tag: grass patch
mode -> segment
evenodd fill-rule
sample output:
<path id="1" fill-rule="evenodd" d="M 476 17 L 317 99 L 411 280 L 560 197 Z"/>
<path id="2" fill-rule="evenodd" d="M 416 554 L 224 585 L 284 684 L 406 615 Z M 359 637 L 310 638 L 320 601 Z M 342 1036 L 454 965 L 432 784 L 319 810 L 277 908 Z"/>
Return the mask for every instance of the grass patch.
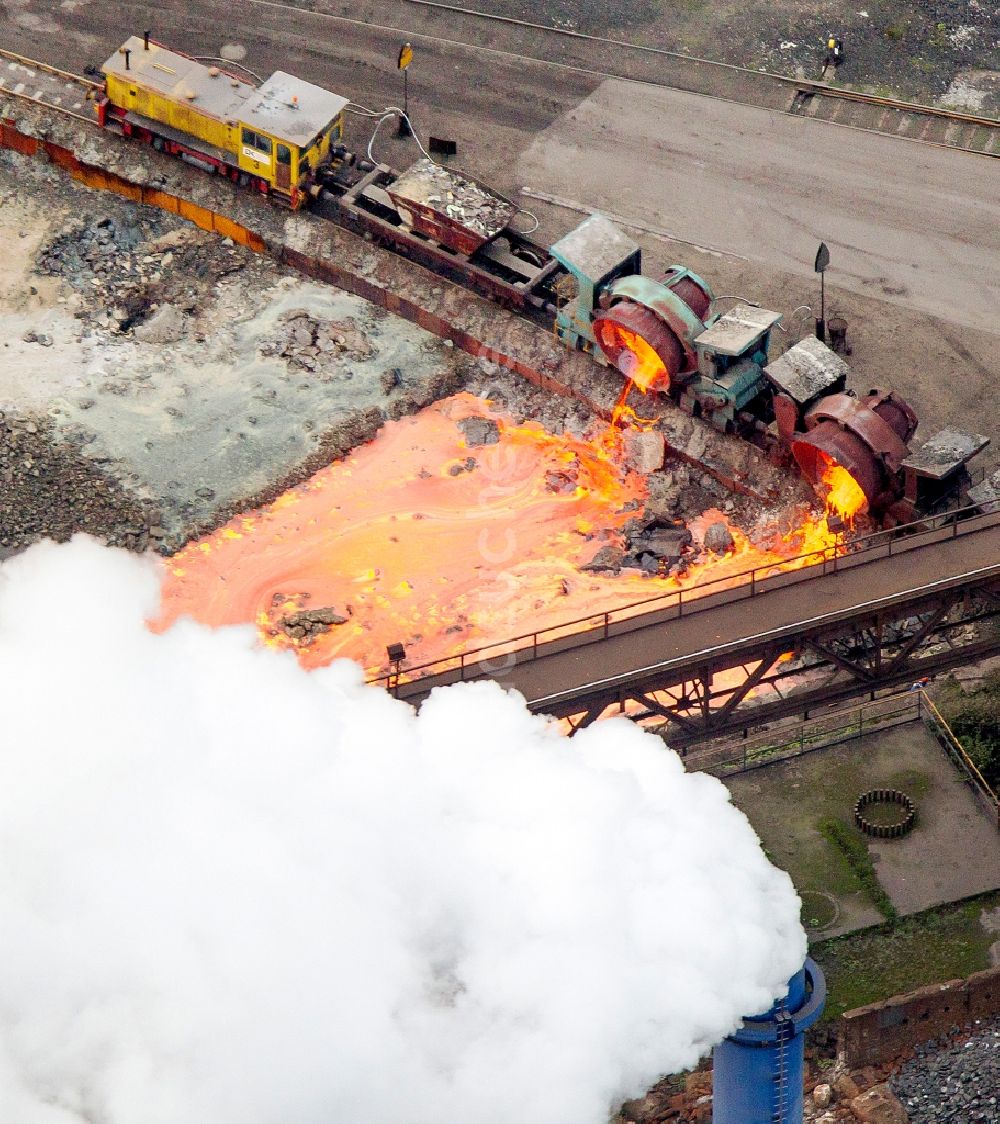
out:
<path id="1" fill-rule="evenodd" d="M 864 837 L 855 829 L 840 819 L 832 816 L 823 816 L 817 825 L 821 835 L 842 854 L 862 887 L 885 918 L 893 922 L 899 915 L 877 878 Z"/>
<path id="2" fill-rule="evenodd" d="M 833 1021 L 847 1010 L 914 990 L 927 984 L 965 977 L 989 966 L 989 948 L 996 935 L 985 932 L 980 920 L 982 912 L 1000 906 L 1000 892 L 996 891 L 959 903 L 938 907 L 889 924 L 812 945 L 811 954 L 826 973 L 829 994 L 823 1021 Z"/>
<path id="3" fill-rule="evenodd" d="M 801 920 L 804 928 L 808 931 L 819 930 L 827 927 L 833 923 L 837 916 L 838 910 L 834 899 L 823 891 L 807 890 L 802 890 L 799 895 L 801 900 Z"/>
<path id="4" fill-rule="evenodd" d="M 937 22 L 930 30 L 927 37 L 927 41 L 929 46 L 935 49 L 943 49 L 948 47 L 949 43 L 949 35 L 947 25 L 941 22 Z"/>
<path id="5" fill-rule="evenodd" d="M 952 677 L 942 683 L 935 693 L 934 701 L 956 736 L 990 785 L 996 790 L 1000 787 L 1000 671 L 993 671 L 986 675 L 978 688 L 967 691 Z"/>
<path id="6" fill-rule="evenodd" d="M 788 871 L 798 890 L 819 890 L 828 892 L 839 898 L 847 898 L 864 892 L 865 888 L 847 858 L 839 848 L 831 848 L 819 828 L 818 822 L 814 820 L 810 825 L 809 839 L 799 839 L 798 853 L 793 856 L 783 852 L 774 862 Z"/>

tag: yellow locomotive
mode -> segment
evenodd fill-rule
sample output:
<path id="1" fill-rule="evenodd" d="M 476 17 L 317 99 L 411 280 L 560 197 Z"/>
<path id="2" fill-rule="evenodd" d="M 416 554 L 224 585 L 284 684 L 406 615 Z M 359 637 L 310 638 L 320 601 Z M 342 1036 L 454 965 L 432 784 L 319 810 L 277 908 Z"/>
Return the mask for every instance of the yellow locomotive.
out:
<path id="1" fill-rule="evenodd" d="M 348 99 L 278 70 L 259 88 L 238 76 L 152 42 L 148 34 L 132 37 L 104 63 L 105 91 L 97 106 L 100 125 L 113 126 L 162 150 L 240 183 L 247 183 L 296 210 L 304 203 L 318 167 L 329 159 L 331 150 L 343 137 L 343 118 Z"/>

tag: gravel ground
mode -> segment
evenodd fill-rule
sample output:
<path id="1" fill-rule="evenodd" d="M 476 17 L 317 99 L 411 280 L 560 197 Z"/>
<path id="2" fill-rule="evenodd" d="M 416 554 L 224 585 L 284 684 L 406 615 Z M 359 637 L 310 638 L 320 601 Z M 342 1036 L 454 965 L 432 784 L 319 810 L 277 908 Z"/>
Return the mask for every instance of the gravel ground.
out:
<path id="1" fill-rule="evenodd" d="M 728 0 L 618 0 L 610 5 L 587 0 L 470 0 L 468 6 L 484 11 L 593 34 L 609 34 L 637 42 L 791 76 L 818 79 L 823 69 L 827 34 L 838 34 L 845 46 L 844 62 L 837 74 L 837 82 L 923 100 L 948 99 L 975 111 L 996 112 L 1000 107 L 1000 90 L 980 80 L 996 68 L 1000 43 L 1000 8 L 991 0 L 877 0 L 849 5 L 830 0 L 750 0 L 738 4 Z"/>
<path id="2" fill-rule="evenodd" d="M 55 440 L 51 426 L 43 420 L 0 414 L 0 560 L 45 537 L 64 542 L 77 532 L 85 532 L 105 539 L 110 544 L 140 551 L 158 545 L 163 533 L 155 506 L 138 499 L 71 443 Z"/>
<path id="3" fill-rule="evenodd" d="M 1000 1019 L 980 1024 L 974 1032 L 943 1044 L 932 1042 L 918 1048 L 915 1054 L 889 1082 L 907 1110 L 912 1124 L 952 1120 L 957 1124 L 996 1124 L 1000 1119 Z"/>

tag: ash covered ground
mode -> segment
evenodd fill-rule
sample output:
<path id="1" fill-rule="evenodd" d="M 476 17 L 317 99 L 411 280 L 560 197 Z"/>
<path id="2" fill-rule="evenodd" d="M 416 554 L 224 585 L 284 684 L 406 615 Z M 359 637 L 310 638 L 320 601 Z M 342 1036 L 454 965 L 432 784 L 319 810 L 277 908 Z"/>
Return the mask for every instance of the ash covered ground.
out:
<path id="1" fill-rule="evenodd" d="M 0 321 L 4 342 L 0 394 L 4 439 L 0 448 L 0 473 L 6 486 L 0 504 L 0 551 L 12 553 L 44 535 L 61 538 L 86 529 L 127 547 L 171 550 L 232 514 L 278 493 L 373 435 L 384 419 L 410 413 L 459 385 L 455 354 L 434 336 L 337 289 L 302 281 L 266 259 L 170 215 L 72 185 L 62 174 L 10 154 L 0 160 L 0 227 L 9 250 L 0 269 Z"/>

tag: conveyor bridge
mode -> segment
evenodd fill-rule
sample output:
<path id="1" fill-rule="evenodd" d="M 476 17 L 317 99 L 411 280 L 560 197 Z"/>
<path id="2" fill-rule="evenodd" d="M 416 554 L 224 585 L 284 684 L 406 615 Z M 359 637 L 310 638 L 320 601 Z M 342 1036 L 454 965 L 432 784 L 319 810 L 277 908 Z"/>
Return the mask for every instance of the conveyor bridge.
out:
<path id="1" fill-rule="evenodd" d="M 505 653 L 496 647 L 461 657 L 436 673 L 408 680 L 407 670 L 389 685 L 399 697 L 419 703 L 433 687 L 468 679 L 491 678 L 522 693 L 532 711 L 566 719 L 575 730 L 613 712 L 637 720 L 662 719 L 669 742 L 679 748 L 710 737 L 742 730 L 821 705 L 908 683 L 1000 650 L 1000 512 L 976 513 L 965 510 L 867 538 L 839 557 L 827 555 L 815 566 L 761 577 L 756 570 L 736 587 L 678 593 L 653 610 L 623 617 L 609 612 L 591 620 L 596 626 L 546 639 L 539 634 L 521 638 L 521 646 Z"/>

